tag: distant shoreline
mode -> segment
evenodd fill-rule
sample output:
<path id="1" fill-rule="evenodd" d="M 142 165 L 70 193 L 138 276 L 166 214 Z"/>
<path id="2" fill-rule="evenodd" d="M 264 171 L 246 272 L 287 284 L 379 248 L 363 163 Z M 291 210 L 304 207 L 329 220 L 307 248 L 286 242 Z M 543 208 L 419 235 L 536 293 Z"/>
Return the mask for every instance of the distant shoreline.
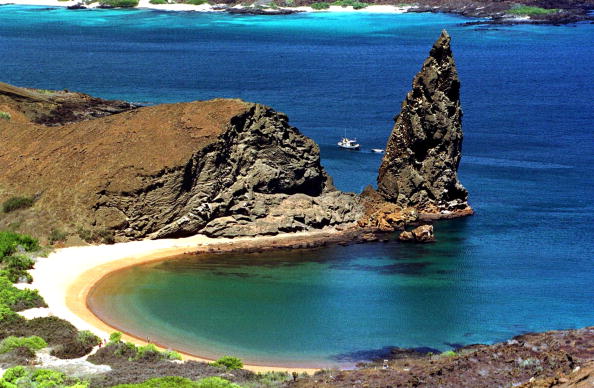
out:
<path id="1" fill-rule="evenodd" d="M 312 12 L 316 13 L 323 12 L 332 12 L 341 13 L 350 12 L 400 14 L 408 12 L 414 6 L 376 5 L 371 5 L 364 8 L 356 10 L 352 7 L 331 6 L 327 9 L 317 10 L 307 6 L 295 7 L 278 7 L 279 10 L 291 11 L 295 13 L 304 12 Z M 190 11 L 201 12 L 211 12 L 222 13 L 227 12 L 227 9 L 219 9 L 216 4 L 214 6 L 209 4 L 198 5 L 184 4 L 152 4 L 147 0 L 139 0 L 139 6 L 132 8 L 121 8 L 124 9 L 146 9 L 166 11 L 179 11 L 186 12 Z M 68 7 L 81 3 L 81 1 L 73 0 L 64 1 L 52 0 L 0 0 L 0 5 L 26 5 L 35 6 Z M 86 6 L 89 9 L 98 8 L 99 3 L 93 3 Z M 235 6 L 229 6 L 230 9 L 248 9 L 251 7 Z M 272 15 L 276 14 L 272 8 L 269 12 Z"/>
<path id="2" fill-rule="evenodd" d="M 129 8 L 113 8 L 117 9 L 142 9 L 163 11 L 180 12 L 223 13 L 251 15 L 274 16 L 302 13 L 355 13 L 378 14 L 431 13 L 445 13 L 473 19 L 461 24 L 466 25 L 489 25 L 542 24 L 557 25 L 568 24 L 586 21 L 594 21 L 594 15 L 590 14 L 594 7 L 594 0 L 591 7 L 555 8 L 544 8 L 520 5 L 532 13 L 513 12 L 512 8 L 518 6 L 518 3 L 505 1 L 481 2 L 470 0 L 466 3 L 455 5 L 437 0 L 423 0 L 414 3 L 394 5 L 382 4 L 369 4 L 362 8 L 355 9 L 351 6 L 345 6 L 331 5 L 332 1 L 326 1 L 326 9 L 315 9 L 310 6 L 289 6 L 260 7 L 224 4 L 204 4 L 200 5 L 184 4 L 151 4 L 149 0 L 139 0 L 138 6 Z M 65 1 L 51 0 L 0 0 L 0 6 L 5 5 L 39 6 L 52 7 L 78 7 L 82 5 L 82 0 L 69 0 Z M 80 7 L 89 9 L 102 8 L 98 2 Z M 557 7 L 556 2 L 552 1 L 547 7 Z M 522 3 L 529 4 L 535 1 L 529 0 Z"/>

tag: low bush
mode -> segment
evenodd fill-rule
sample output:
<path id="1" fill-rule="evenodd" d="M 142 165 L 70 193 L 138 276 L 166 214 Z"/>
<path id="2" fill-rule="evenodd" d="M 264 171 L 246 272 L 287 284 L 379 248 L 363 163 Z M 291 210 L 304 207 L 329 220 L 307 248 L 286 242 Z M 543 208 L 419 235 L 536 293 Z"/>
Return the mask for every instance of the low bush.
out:
<path id="1" fill-rule="evenodd" d="M 199 5 L 208 4 L 208 0 L 187 0 L 188 5 L 189 4 L 196 5 L 198 6 Z"/>
<path id="2" fill-rule="evenodd" d="M 113 356 L 120 357 L 132 361 L 141 361 L 145 362 L 165 360 L 181 360 L 182 358 L 180 354 L 172 350 L 161 351 L 153 344 L 149 344 L 141 346 L 137 346 L 130 342 L 122 342 L 122 333 L 118 332 L 114 332 L 110 336 L 107 346 L 99 350 L 96 357 L 91 357 L 101 364 L 101 358 Z"/>
<path id="3" fill-rule="evenodd" d="M 122 333 L 120 332 L 114 332 L 110 334 L 109 339 L 109 343 L 114 343 L 121 342 L 122 337 Z"/>
<path id="4" fill-rule="evenodd" d="M 157 360 L 162 358 L 161 353 L 155 345 L 151 344 L 147 344 L 147 345 L 135 347 L 136 353 L 134 360 Z"/>
<path id="5" fill-rule="evenodd" d="M 34 352 L 34 351 L 42 349 L 48 346 L 47 342 L 39 336 L 21 337 L 10 336 L 6 338 L 0 342 L 0 354 L 6 353 L 20 347 L 24 347 Z"/>
<path id="6" fill-rule="evenodd" d="M 28 208 L 32 206 L 34 202 L 34 198 L 30 197 L 19 196 L 15 196 L 8 199 L 3 203 L 2 208 L 4 213 L 7 213 L 21 209 Z"/>
<path id="7" fill-rule="evenodd" d="M 195 387 L 198 388 L 241 388 L 241 386 L 219 377 L 209 377 L 197 381 Z"/>
<path id="8" fill-rule="evenodd" d="M 12 388 L 13 387 L 27 387 L 50 388 L 54 387 L 67 388 L 84 388 L 88 387 L 88 383 L 75 378 L 69 377 L 63 373 L 46 369 L 31 369 L 21 366 L 17 366 L 6 370 L 0 382 L 0 387 Z"/>
<path id="9" fill-rule="evenodd" d="M 457 356 L 457 353 L 454 351 L 451 350 L 443 352 L 439 355 L 446 357 L 453 357 Z"/>
<path id="10" fill-rule="evenodd" d="M 67 233 L 58 229 L 52 229 L 49 236 L 48 237 L 48 242 L 51 246 L 58 242 L 62 242 L 66 241 L 67 237 Z"/>
<path id="11" fill-rule="evenodd" d="M 115 388 L 241 388 L 241 386 L 219 377 L 209 377 L 201 379 L 197 381 L 193 381 L 189 379 L 181 377 L 175 377 L 170 376 L 166 377 L 162 377 L 150 379 L 142 383 L 134 384 L 123 384 L 112 387 Z"/>
<path id="12" fill-rule="evenodd" d="M 181 354 L 175 351 L 170 350 L 166 350 L 166 351 L 161 352 L 164 357 L 169 360 L 182 360 L 182 358 Z"/>
<path id="13" fill-rule="evenodd" d="M 5 276 L 0 276 L 0 305 L 3 305 L 15 311 L 21 311 L 29 308 L 46 306 L 42 297 L 38 294 L 37 290 L 24 289 L 22 290 L 14 287 L 11 281 Z"/>
<path id="14" fill-rule="evenodd" d="M 19 251 L 25 251 L 30 252 L 39 250 L 40 248 L 38 241 L 30 236 L 16 233 L 9 231 L 0 231 L 0 261 L 2 261 L 6 256 L 10 256 Z"/>
<path id="15" fill-rule="evenodd" d="M 119 8 L 132 8 L 138 6 L 139 1 L 137 0 L 101 0 L 100 3 L 103 6 Z"/>
<path id="16" fill-rule="evenodd" d="M 155 4 L 159 5 L 163 4 L 167 4 L 169 3 L 165 0 L 150 0 L 149 3 L 151 4 Z"/>
<path id="17" fill-rule="evenodd" d="M 10 113 L 2 111 L 0 111 L 0 119 L 5 120 L 11 120 L 11 116 Z"/>
<path id="18" fill-rule="evenodd" d="M 10 320 L 13 318 L 19 317 L 19 315 L 17 314 L 11 309 L 6 305 L 0 304 L 0 322 L 2 322 Z"/>
<path id="19" fill-rule="evenodd" d="M 23 255 L 13 255 L 4 258 L 3 262 L 6 266 L 6 268 L 11 269 L 15 269 L 28 270 L 34 268 L 34 261 L 30 257 Z"/>
<path id="20" fill-rule="evenodd" d="M 76 341 L 82 345 L 88 347 L 93 347 L 98 345 L 101 341 L 101 339 L 93 333 L 87 330 L 83 330 L 78 332 L 76 337 Z"/>
<path id="21" fill-rule="evenodd" d="M 80 227 L 77 231 L 78 236 L 83 240 L 88 243 L 99 243 L 101 242 L 107 244 L 111 244 L 115 243 L 115 236 L 113 231 L 108 230 L 104 229 L 100 230 L 90 230 Z"/>
<path id="22" fill-rule="evenodd" d="M 268 387 L 277 387 L 281 386 L 285 382 L 291 379 L 291 376 L 286 372 L 279 372 L 273 371 L 275 372 L 258 373 L 255 377 L 255 384 L 248 384 L 248 386 L 253 386 L 261 388 Z"/>
<path id="23" fill-rule="evenodd" d="M 334 2 L 331 4 L 337 6 L 346 7 L 350 6 L 356 9 L 361 9 L 366 7 L 370 4 L 354 0 L 338 0 Z"/>
<path id="24" fill-rule="evenodd" d="M 221 358 L 212 363 L 213 366 L 224 367 L 229 370 L 232 370 L 239 369 L 243 368 L 243 363 L 240 358 L 229 356 L 225 356 Z"/>
<path id="25" fill-rule="evenodd" d="M 524 6 L 520 5 L 512 8 L 506 13 L 522 16 L 531 16 L 546 15 L 554 13 L 558 13 L 559 9 L 547 9 L 539 7 L 531 6 Z"/>
<path id="26" fill-rule="evenodd" d="M 328 9 L 330 6 L 330 4 L 326 2 L 319 2 L 311 4 L 311 8 L 312 8 L 315 10 L 319 10 Z"/>

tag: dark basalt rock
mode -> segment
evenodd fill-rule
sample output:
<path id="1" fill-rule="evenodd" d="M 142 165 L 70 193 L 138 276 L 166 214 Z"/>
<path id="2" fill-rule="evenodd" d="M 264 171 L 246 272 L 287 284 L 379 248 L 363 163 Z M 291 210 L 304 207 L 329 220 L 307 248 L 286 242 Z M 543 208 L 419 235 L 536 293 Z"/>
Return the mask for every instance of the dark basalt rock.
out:
<path id="1" fill-rule="evenodd" d="M 81 3 L 77 3 L 77 4 L 70 6 L 67 7 L 67 9 L 72 10 L 86 9 L 88 8 Z"/>
<path id="2" fill-rule="evenodd" d="M 378 192 L 386 200 L 402 207 L 414 207 L 423 213 L 450 216 L 452 212 L 471 211 L 467 203 L 468 193 L 458 180 L 457 171 L 460 160 L 463 136 L 461 127 L 462 111 L 460 105 L 460 85 L 450 45 L 450 36 L 444 30 L 434 45 L 420 72 L 414 78 L 413 87 L 402 104 L 401 112 L 395 119 L 395 125 L 387 145 L 378 177 Z"/>

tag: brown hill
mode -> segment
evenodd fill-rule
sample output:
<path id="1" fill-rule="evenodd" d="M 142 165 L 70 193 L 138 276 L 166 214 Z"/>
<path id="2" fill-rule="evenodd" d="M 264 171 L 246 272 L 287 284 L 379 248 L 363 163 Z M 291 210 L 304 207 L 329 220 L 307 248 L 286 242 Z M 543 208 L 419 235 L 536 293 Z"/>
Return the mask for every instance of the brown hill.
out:
<path id="1" fill-rule="evenodd" d="M 35 219 L 39 223 L 20 229 L 46 233 L 53 229 L 78 231 L 87 238 L 92 231 L 112 231 L 122 239 L 189 235 L 200 232 L 215 236 L 271 234 L 355 222 L 361 213 L 356 196 L 335 191 L 321 165 L 317 145 L 289 125 L 286 116 L 262 105 L 223 99 L 147 107 L 105 117 L 52 127 L 32 123 L 20 100 L 5 93 L 0 110 L 7 108 L 15 118 L 1 121 L 0 142 L 4 145 L 0 154 L 0 202 L 14 196 L 35 196 L 36 202 L 21 221 Z M 20 221 L 6 214 L 0 221 L 0 226 Z"/>

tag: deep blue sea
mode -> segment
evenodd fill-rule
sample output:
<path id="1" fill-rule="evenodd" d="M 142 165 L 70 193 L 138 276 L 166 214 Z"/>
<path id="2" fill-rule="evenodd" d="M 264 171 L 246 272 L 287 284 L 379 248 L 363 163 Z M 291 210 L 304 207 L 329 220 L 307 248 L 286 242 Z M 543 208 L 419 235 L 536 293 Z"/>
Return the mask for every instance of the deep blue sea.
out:
<path id="1" fill-rule="evenodd" d="M 231 97 L 264 103 L 288 114 L 293 124 L 320 144 L 323 163 L 340 189 L 358 192 L 375 181 L 381 157 L 368 150 L 384 147 L 402 100 L 442 28 L 449 31 L 461 81 L 465 139 L 459 178 L 469 191 L 475 217 L 436 224 L 437 243 L 423 247 L 392 243 L 331 248 L 294 254 L 228 258 L 154 265 L 131 272 L 138 291 L 113 286 L 99 307 L 114 324 L 141 335 L 153 325 L 155 337 L 172 344 L 193 344 L 213 357 L 229 352 L 255 362 L 306 365 L 355 359 L 357 354 L 386 346 L 429 347 L 445 350 L 460 344 L 501 341 L 523 332 L 594 325 L 594 24 L 560 26 L 462 26 L 466 19 L 443 14 L 302 14 L 280 17 L 233 16 L 224 14 L 176 13 L 141 10 L 98 10 L 72 11 L 40 7 L 0 6 L 0 80 L 17 85 L 49 89 L 68 89 L 146 104 Z M 334 146 L 345 130 L 350 137 L 357 137 L 364 149 L 359 152 L 343 151 Z M 137 311 L 137 315 L 125 321 L 116 311 Z M 182 292 L 169 292 L 172 283 L 185 287 Z M 180 317 L 180 306 L 195 312 Z M 188 295 L 201 295 L 189 304 Z"/>

